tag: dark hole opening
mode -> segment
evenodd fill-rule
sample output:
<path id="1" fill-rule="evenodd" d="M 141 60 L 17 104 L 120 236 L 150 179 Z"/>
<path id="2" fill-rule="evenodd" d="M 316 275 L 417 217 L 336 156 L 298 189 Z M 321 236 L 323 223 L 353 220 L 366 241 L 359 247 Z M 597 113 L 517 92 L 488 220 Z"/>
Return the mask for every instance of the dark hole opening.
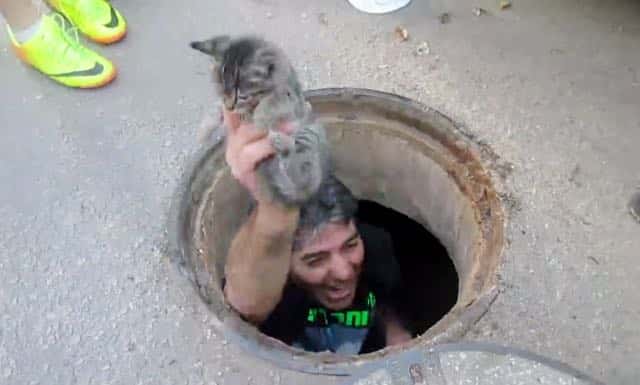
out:
<path id="1" fill-rule="evenodd" d="M 432 326 L 445 315 L 456 304 L 458 293 L 458 276 L 454 265 L 445 248 L 436 237 L 423 226 L 405 215 L 374 202 L 362 200 L 359 204 L 358 218 L 372 224 L 385 229 L 392 237 L 395 254 L 400 266 L 405 291 L 405 295 L 396 299 L 398 308 L 409 318 L 408 322 L 413 335 L 421 334 Z"/>

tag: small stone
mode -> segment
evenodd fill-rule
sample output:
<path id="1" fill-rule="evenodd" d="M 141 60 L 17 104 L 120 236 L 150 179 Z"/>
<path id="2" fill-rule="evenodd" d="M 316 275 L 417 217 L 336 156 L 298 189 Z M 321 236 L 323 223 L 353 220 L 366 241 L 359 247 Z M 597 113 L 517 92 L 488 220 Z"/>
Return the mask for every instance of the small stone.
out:
<path id="1" fill-rule="evenodd" d="M 512 4 L 511 1 L 507 0 L 501 0 L 499 4 L 500 9 L 503 10 L 511 7 Z"/>
<path id="2" fill-rule="evenodd" d="M 265 16 L 266 16 L 267 19 L 272 19 L 273 17 L 273 13 L 271 12 L 267 12 Z"/>
<path id="3" fill-rule="evenodd" d="M 472 11 L 473 14 L 478 17 L 482 15 L 487 12 L 483 9 L 478 7 L 474 7 Z"/>
<path id="4" fill-rule="evenodd" d="M 423 41 L 425 42 L 420 43 L 416 49 L 416 55 L 418 56 L 422 56 L 429 55 L 430 53 L 430 47 L 428 43 L 429 42 Z"/>
<path id="5" fill-rule="evenodd" d="M 405 27 L 401 26 L 397 26 L 395 29 L 395 34 L 400 41 L 405 41 L 409 39 L 409 35 L 408 31 Z"/>
<path id="6" fill-rule="evenodd" d="M 449 13 L 445 12 L 441 14 L 440 14 L 438 18 L 441 24 L 446 24 L 450 22 L 451 18 Z"/>
<path id="7" fill-rule="evenodd" d="M 637 191 L 632 197 L 629 203 L 629 209 L 630 213 L 635 220 L 639 222 L 640 222 L 640 191 Z"/>
<path id="8" fill-rule="evenodd" d="M 319 20 L 320 24 L 325 25 L 325 26 L 329 24 L 327 14 L 323 12 L 318 14 L 318 22 Z"/>
<path id="9" fill-rule="evenodd" d="M 568 180 L 570 182 L 575 184 L 580 187 L 581 185 L 579 181 L 577 180 L 581 172 L 581 168 L 579 164 L 576 164 L 570 173 Z"/>

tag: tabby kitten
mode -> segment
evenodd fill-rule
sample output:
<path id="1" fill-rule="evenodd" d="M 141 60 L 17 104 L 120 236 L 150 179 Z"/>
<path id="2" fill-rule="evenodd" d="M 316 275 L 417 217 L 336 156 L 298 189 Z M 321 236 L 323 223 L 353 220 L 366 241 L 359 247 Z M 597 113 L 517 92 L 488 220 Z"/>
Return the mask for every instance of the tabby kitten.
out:
<path id="1" fill-rule="evenodd" d="M 215 62 L 213 71 L 216 90 L 223 102 L 226 109 L 240 114 L 242 120 L 253 123 L 257 128 L 266 130 L 276 152 L 275 156 L 261 163 L 258 168 L 259 189 L 270 198 L 286 205 L 301 205 L 316 193 L 322 181 L 328 173 L 329 163 L 329 151 L 324 128 L 313 119 L 310 106 L 304 98 L 302 88 L 295 71 L 284 53 L 274 44 L 255 37 L 242 37 L 233 39 L 228 36 L 219 36 L 208 40 L 191 43 L 191 47 L 213 57 Z M 293 129 L 291 133 L 281 132 L 279 127 L 282 122 L 290 122 Z"/>

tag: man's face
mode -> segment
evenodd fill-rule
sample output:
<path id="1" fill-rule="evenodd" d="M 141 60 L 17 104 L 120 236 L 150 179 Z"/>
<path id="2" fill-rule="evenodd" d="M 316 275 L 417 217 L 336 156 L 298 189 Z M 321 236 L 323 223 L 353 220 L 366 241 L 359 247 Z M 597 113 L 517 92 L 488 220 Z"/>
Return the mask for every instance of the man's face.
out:
<path id="1" fill-rule="evenodd" d="M 349 307 L 353 302 L 364 256 L 364 248 L 363 243 L 353 221 L 346 223 L 331 223 L 327 225 L 314 237 L 305 243 L 302 248 L 294 252 L 291 265 L 291 277 L 295 283 L 308 291 L 319 302 L 328 309 L 336 311 Z"/>

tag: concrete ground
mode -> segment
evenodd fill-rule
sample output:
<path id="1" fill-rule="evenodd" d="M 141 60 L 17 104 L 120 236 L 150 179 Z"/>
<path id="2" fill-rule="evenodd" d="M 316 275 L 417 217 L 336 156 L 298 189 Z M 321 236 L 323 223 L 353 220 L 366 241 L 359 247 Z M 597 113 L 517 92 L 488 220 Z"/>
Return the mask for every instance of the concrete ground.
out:
<path id="1" fill-rule="evenodd" d="M 307 1 L 263 0 L 209 1 L 114 1 L 131 24 L 128 38 L 117 45 L 97 49 L 116 62 L 121 73 L 113 85 L 98 91 L 66 90 L 17 62 L 3 33 L 0 41 L 0 384 L 328 384 L 337 380 L 279 370 L 241 351 L 215 332 L 211 315 L 166 256 L 166 222 L 171 200 L 187 161 L 197 148 L 196 129 L 214 101 L 206 58 L 189 48 L 187 42 L 215 34 L 253 32 L 277 41 L 292 55 L 307 88 L 346 86 L 373 88 L 412 97 L 453 117 L 477 140 L 488 144 L 512 170 L 501 183 L 511 208 L 500 295 L 490 311 L 466 338 L 512 345 L 565 362 L 610 384 L 638 384 L 640 343 L 640 226 L 628 213 L 625 204 L 640 181 L 640 8 L 638 1 L 516 0 L 510 10 L 499 11 L 495 1 L 414 1 L 409 8 L 386 16 L 359 14 L 343 0 Z M 400 23 L 408 29 L 410 40 L 400 43 L 392 32 Z M 428 41 L 429 55 L 414 55 L 417 45 Z M 448 11 L 451 22 L 440 25 L 437 15 Z M 489 11 L 478 18 L 471 13 L 474 5 Z"/>

